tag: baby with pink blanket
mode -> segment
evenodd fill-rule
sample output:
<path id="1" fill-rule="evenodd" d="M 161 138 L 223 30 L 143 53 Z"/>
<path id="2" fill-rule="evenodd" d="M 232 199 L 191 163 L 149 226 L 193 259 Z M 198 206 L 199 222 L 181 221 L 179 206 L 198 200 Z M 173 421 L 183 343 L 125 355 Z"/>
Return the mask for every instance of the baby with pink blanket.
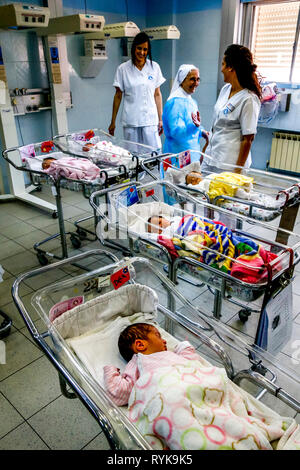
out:
<path id="1" fill-rule="evenodd" d="M 300 425 L 291 417 L 282 417 L 229 380 L 224 368 L 213 366 L 196 353 L 195 349 L 186 341 L 179 343 L 173 352 L 167 350 L 167 344 L 156 327 L 145 323 L 137 323 L 129 325 L 119 336 L 119 351 L 128 363 L 122 375 L 117 367 L 111 366 L 104 366 L 104 382 L 107 393 L 114 403 L 118 405 L 128 404 L 129 417 L 153 449 L 162 450 L 172 449 L 177 450 L 300 450 Z"/>
<path id="2" fill-rule="evenodd" d="M 97 166 L 92 163 L 87 159 L 82 159 L 71 157 L 64 157 L 57 160 L 51 159 L 50 164 L 45 170 L 46 173 L 54 177 L 54 178 L 63 177 L 76 180 L 85 180 L 92 181 L 98 178 L 100 174 L 100 170 Z"/>

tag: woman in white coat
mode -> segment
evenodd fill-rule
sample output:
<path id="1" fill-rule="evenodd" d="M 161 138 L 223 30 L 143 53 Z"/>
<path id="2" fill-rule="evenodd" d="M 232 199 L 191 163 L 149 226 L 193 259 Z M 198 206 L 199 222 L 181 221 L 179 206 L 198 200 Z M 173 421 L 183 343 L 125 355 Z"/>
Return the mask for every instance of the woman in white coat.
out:
<path id="1" fill-rule="evenodd" d="M 248 48 L 237 44 L 232 44 L 226 49 L 222 63 L 222 71 L 224 78 L 225 84 L 221 90 L 217 101 L 214 108 L 213 122 L 208 147 L 203 149 L 206 154 L 212 157 L 213 161 L 208 166 L 204 159 L 201 169 L 218 172 L 225 171 L 221 164 L 224 163 L 248 168 L 251 164 L 251 156 L 250 151 L 257 129 L 257 124 L 260 108 L 261 89 L 256 72 L 256 66 L 253 62 L 252 54 Z"/>
<path id="2" fill-rule="evenodd" d="M 136 35 L 133 41 L 131 51 L 131 59 L 118 67 L 116 73 L 113 85 L 116 89 L 114 98 L 111 122 L 108 130 L 111 135 L 114 135 L 116 119 L 123 95 L 124 99 L 122 118 L 123 131 L 124 139 L 135 142 L 151 146 L 154 149 L 161 149 L 161 141 L 160 136 L 163 132 L 162 119 L 162 99 L 160 87 L 165 81 L 158 64 L 152 60 L 150 39 L 146 33 L 142 32 Z"/>

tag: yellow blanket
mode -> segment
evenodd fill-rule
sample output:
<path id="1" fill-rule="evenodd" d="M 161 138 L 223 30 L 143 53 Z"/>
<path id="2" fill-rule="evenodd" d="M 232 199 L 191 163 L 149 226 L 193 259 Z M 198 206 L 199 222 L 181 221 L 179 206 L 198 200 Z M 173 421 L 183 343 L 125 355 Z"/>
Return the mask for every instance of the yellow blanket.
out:
<path id="1" fill-rule="evenodd" d="M 253 178 L 249 177 L 236 173 L 226 172 L 222 172 L 221 174 L 216 174 L 210 182 L 208 195 L 212 199 L 218 196 L 225 195 L 231 196 L 231 197 L 235 196 L 237 189 L 240 188 L 248 189 L 250 184 L 253 183 Z"/>

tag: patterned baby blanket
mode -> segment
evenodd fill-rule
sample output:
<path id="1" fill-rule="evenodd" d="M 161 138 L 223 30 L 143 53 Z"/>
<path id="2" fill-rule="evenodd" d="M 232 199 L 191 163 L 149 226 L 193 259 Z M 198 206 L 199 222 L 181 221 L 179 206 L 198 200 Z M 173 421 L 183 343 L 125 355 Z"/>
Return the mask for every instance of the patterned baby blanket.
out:
<path id="1" fill-rule="evenodd" d="M 209 450 L 300 450 L 300 427 L 293 418 L 287 417 L 283 418 L 247 393 L 229 380 L 224 369 L 211 366 L 205 367 L 198 361 L 188 361 L 176 365 L 158 368 L 153 371 L 142 374 L 136 383 L 129 400 L 129 416 L 149 443 L 154 449 Z"/>
<path id="2" fill-rule="evenodd" d="M 168 239 L 162 235 L 158 236 L 158 242 L 167 247 L 172 256 L 177 257 L 181 257 L 186 256 L 195 258 L 208 265 L 249 283 L 256 283 L 262 281 L 267 275 L 266 265 L 278 256 L 264 249 L 262 245 L 257 243 L 251 239 L 240 235 L 236 235 L 222 223 L 200 218 L 194 215 L 186 215 L 181 220 L 172 239 Z"/>

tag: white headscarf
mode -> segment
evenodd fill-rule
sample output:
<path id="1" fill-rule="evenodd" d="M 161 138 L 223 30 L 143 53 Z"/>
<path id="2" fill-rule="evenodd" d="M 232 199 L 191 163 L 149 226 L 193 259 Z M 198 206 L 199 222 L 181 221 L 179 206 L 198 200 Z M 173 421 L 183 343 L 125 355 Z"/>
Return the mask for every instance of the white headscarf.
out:
<path id="1" fill-rule="evenodd" d="M 169 95 L 168 99 L 172 98 L 179 89 L 180 91 L 180 86 L 181 84 L 185 79 L 191 70 L 199 70 L 197 67 L 191 64 L 182 64 L 179 68 L 174 80 L 170 95 Z"/>

